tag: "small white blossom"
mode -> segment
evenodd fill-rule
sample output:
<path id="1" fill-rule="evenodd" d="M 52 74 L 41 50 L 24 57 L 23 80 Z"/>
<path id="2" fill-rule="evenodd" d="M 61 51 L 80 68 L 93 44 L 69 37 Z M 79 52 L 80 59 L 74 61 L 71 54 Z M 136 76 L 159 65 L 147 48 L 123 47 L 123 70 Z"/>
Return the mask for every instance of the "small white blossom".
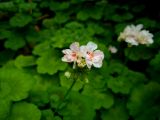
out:
<path id="1" fill-rule="evenodd" d="M 118 50 L 117 49 L 115 46 L 110 45 L 108 49 L 111 53 L 117 53 Z"/>
<path id="2" fill-rule="evenodd" d="M 83 54 L 84 59 L 85 57 L 86 63 L 88 68 L 91 68 L 92 65 L 97 68 L 100 68 L 102 66 L 102 62 L 104 58 L 104 55 L 102 51 L 98 50 L 95 49 L 97 49 L 97 45 L 96 44 L 92 42 L 87 42 L 89 43 L 85 46 L 81 46 L 80 49 L 80 50 Z"/>
<path id="3" fill-rule="evenodd" d="M 132 25 L 130 25 L 125 28 L 123 32 L 121 32 L 119 37 L 118 38 L 119 41 L 123 41 L 123 40 L 129 44 L 129 45 L 133 45 L 138 46 L 140 44 L 142 44 L 149 45 L 153 43 L 153 35 L 146 30 L 142 30 L 143 26 L 144 25 L 140 24 L 136 26 Z"/>

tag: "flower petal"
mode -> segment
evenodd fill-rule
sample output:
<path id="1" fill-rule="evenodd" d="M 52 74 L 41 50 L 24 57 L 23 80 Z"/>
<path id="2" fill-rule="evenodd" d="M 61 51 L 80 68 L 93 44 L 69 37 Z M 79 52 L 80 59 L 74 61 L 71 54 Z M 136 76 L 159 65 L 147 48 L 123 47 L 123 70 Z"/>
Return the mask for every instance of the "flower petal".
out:
<path id="1" fill-rule="evenodd" d="M 69 49 L 66 49 L 61 51 L 65 54 L 71 54 L 73 52 Z"/>
<path id="2" fill-rule="evenodd" d="M 143 24 L 140 24 L 136 26 L 136 30 L 139 31 L 143 28 Z"/>
<path id="3" fill-rule="evenodd" d="M 71 44 L 70 47 L 71 50 L 77 52 L 79 51 L 79 43 L 77 42 L 75 42 Z"/>
<path id="4" fill-rule="evenodd" d="M 80 52 L 82 55 L 82 57 L 85 57 L 87 53 L 87 47 L 83 45 L 83 46 L 80 47 Z"/>
<path id="5" fill-rule="evenodd" d="M 62 61 L 65 62 L 72 62 L 71 58 L 70 60 L 69 58 L 66 54 L 63 58 L 62 56 Z"/>
<path id="6" fill-rule="evenodd" d="M 97 49 L 97 45 L 96 44 L 92 42 L 88 42 L 87 44 L 87 48 L 89 51 L 93 51 Z"/>
<path id="7" fill-rule="evenodd" d="M 130 37 L 128 37 L 128 39 L 127 37 L 125 41 L 130 44 L 133 45 L 137 46 L 138 44 L 138 43 L 134 38 Z"/>
<path id="8" fill-rule="evenodd" d="M 86 59 L 86 64 L 89 69 L 90 69 L 93 63 L 92 62 L 92 61 Z"/>
<path id="9" fill-rule="evenodd" d="M 102 61 L 98 62 L 94 62 L 93 65 L 94 67 L 98 68 L 102 67 Z"/>
<path id="10" fill-rule="evenodd" d="M 94 51 L 94 59 L 97 60 L 103 60 L 104 58 L 104 54 L 101 50 L 98 50 Z"/>

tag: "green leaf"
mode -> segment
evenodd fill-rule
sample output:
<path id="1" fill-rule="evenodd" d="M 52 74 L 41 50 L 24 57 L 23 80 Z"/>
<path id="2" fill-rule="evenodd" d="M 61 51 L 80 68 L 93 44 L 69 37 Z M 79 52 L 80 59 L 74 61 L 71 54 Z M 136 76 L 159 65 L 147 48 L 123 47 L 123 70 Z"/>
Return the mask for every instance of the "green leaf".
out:
<path id="1" fill-rule="evenodd" d="M 45 74 L 43 73 L 47 73 L 51 75 L 52 75 L 56 73 L 60 70 L 64 70 L 66 68 L 67 64 L 61 61 L 61 59 L 58 55 L 57 52 L 59 52 L 53 49 L 51 49 L 47 52 L 49 53 L 47 53 L 42 56 L 38 58 L 37 63 L 38 67 L 37 65 L 37 71 L 40 73 Z"/>
<path id="2" fill-rule="evenodd" d="M 8 50 L 4 50 L 6 51 L 1 51 L 0 54 L 0 65 L 2 65 L 6 63 L 14 57 L 15 53 L 14 51 Z"/>
<path id="3" fill-rule="evenodd" d="M 93 107 L 96 109 L 100 109 L 102 107 L 107 109 L 111 107 L 114 103 L 114 101 L 113 96 L 109 93 L 105 91 L 95 89 L 92 87 L 88 85 L 87 84 L 84 88 L 83 92 L 82 92 L 83 94 L 88 96 L 92 99 L 93 103 Z"/>
<path id="4" fill-rule="evenodd" d="M 124 65 L 117 61 L 113 61 L 115 60 L 111 61 L 107 64 L 109 65 L 107 66 L 108 65 L 104 66 L 108 68 L 104 68 L 105 70 L 105 71 L 102 69 L 103 76 L 109 77 L 110 76 L 114 76 L 112 77 L 116 76 L 115 77 L 125 73 L 128 72 L 128 68 Z"/>
<path id="5" fill-rule="evenodd" d="M 122 32 L 127 25 L 126 23 L 122 23 L 115 25 L 115 31 L 117 35 L 121 34 L 119 33 Z"/>
<path id="6" fill-rule="evenodd" d="M 10 110 L 11 102 L 10 101 L 6 99 L 1 99 L 0 97 L 0 107 L 1 105 L 0 110 L 0 120 L 6 120 L 7 116 L 8 117 Z M 1 96 L 1 95 L 0 94 L 0 96 Z"/>
<path id="7" fill-rule="evenodd" d="M 108 88 L 112 89 L 113 92 L 118 93 L 128 94 L 130 91 L 130 90 L 133 86 L 129 79 L 128 79 L 124 77 L 119 77 L 115 78 L 112 78 L 108 79 L 107 83 L 108 87 Z"/>
<path id="8" fill-rule="evenodd" d="M 54 1 L 50 2 L 49 6 L 51 10 L 56 11 L 60 10 L 64 10 L 68 8 L 70 6 L 69 2 L 54 2 L 56 1 L 52 2 Z"/>
<path id="9" fill-rule="evenodd" d="M 155 28 L 157 24 L 156 25 L 156 21 L 148 18 L 141 18 L 136 21 L 138 24 L 143 24 L 145 26 L 143 27 L 150 28 Z"/>
<path id="10" fill-rule="evenodd" d="M 33 54 L 37 55 L 42 56 L 48 53 L 49 50 L 50 52 L 50 42 L 48 41 L 44 41 L 46 42 L 43 42 L 39 44 L 34 47 Z"/>
<path id="11" fill-rule="evenodd" d="M 53 111 L 50 109 L 45 109 L 47 110 L 42 110 L 42 115 L 41 119 L 44 120 L 62 120 L 62 118 L 58 116 L 55 116 Z"/>
<path id="12" fill-rule="evenodd" d="M 18 102 L 20 103 L 15 103 L 12 108 L 11 113 L 9 117 L 9 120 L 40 120 L 41 116 L 41 112 L 40 111 L 34 104 L 23 102 Z"/>
<path id="13" fill-rule="evenodd" d="M 82 11 L 82 10 L 78 12 L 77 15 L 77 19 L 84 21 L 88 19 L 89 17 L 89 13 L 88 15 L 87 11 Z"/>
<path id="14" fill-rule="evenodd" d="M 68 45 L 72 42 L 72 38 L 73 39 L 71 35 L 71 31 L 70 30 L 62 29 L 64 30 L 60 30 L 56 32 L 55 36 L 50 39 L 53 41 L 53 47 L 56 48 L 63 48 L 67 45 L 65 44 L 69 44 L 66 46 L 70 46 Z"/>
<path id="15" fill-rule="evenodd" d="M 96 89 L 100 89 L 104 87 L 105 86 L 105 82 L 102 75 L 100 74 L 98 70 L 93 70 L 89 72 L 88 75 L 85 76 L 85 79 L 88 79 L 88 83 L 93 87 Z M 96 76 L 94 75 L 97 74 Z"/>
<path id="16" fill-rule="evenodd" d="M 48 110 L 42 110 L 42 115 L 41 119 L 44 120 L 56 120 L 54 118 L 53 111 L 50 109 L 46 109 Z"/>
<path id="17" fill-rule="evenodd" d="M 38 58 L 37 62 L 36 62 L 38 66 L 37 67 L 38 72 L 41 73 L 47 73 L 51 75 L 55 74 L 58 70 L 64 70 L 66 68 L 67 64 L 61 61 L 61 57 L 59 55 L 59 51 L 56 50 L 52 48 L 51 49 L 50 42 L 46 41 L 47 42 L 44 42 L 40 44 L 37 45 L 34 50 L 33 53 L 37 55 L 42 56 Z"/>
<path id="18" fill-rule="evenodd" d="M 116 104 L 114 105 L 116 106 L 114 106 L 108 110 L 104 111 L 102 111 L 102 115 L 101 116 L 102 120 L 128 120 L 129 116 L 127 113 L 127 109 L 125 107 L 124 103 L 120 102 L 122 103 Z"/>
<path id="19" fill-rule="evenodd" d="M 75 0 L 71 0 L 71 3 L 78 4 L 84 2 L 84 0 L 77 0 L 79 1 Z"/>
<path id="20" fill-rule="evenodd" d="M 144 11 L 145 5 L 143 4 L 141 5 L 140 3 L 137 7 L 137 5 L 132 8 L 132 11 L 136 13 L 140 13 L 143 9 Z"/>
<path id="21" fill-rule="evenodd" d="M 74 120 L 72 119 L 81 120 L 93 120 L 95 113 L 95 112 L 92 105 L 92 100 L 87 97 L 80 95 L 77 93 L 72 93 L 68 102 L 65 107 L 60 110 L 59 113 L 63 116 L 63 120 Z"/>
<path id="22" fill-rule="evenodd" d="M 27 98 L 28 94 L 28 93 L 31 89 L 34 82 L 34 80 L 33 76 L 27 73 L 22 71 L 22 70 L 12 68 L 8 67 L 10 68 L 1 68 L 0 71 L 0 77 L 1 89 L 0 93 L 1 95 L 0 97 L 4 98 L 8 98 L 10 100 L 15 101 L 19 101 L 23 99 Z"/>
<path id="23" fill-rule="evenodd" d="M 22 11 L 28 11 L 36 8 L 37 4 L 32 2 L 28 2 L 30 3 L 23 3 L 19 4 L 19 9 Z"/>
<path id="24" fill-rule="evenodd" d="M 8 37 L 8 38 L 5 42 L 4 46 L 7 48 L 9 48 L 13 50 L 17 50 L 25 46 L 26 43 L 25 42 L 24 38 L 18 34 L 14 33 L 13 33 L 9 36 Z"/>
<path id="25" fill-rule="evenodd" d="M 66 89 L 62 87 L 56 87 L 59 85 L 52 87 L 51 86 L 48 90 L 49 96 L 50 96 L 49 101 L 50 99 L 51 108 L 57 109 L 58 107 L 58 105 L 59 107 L 63 106 L 64 106 L 65 102 L 64 101 L 64 97 L 67 90 L 68 89 Z M 60 106 L 59 106 L 62 102 L 64 103 Z"/>
<path id="26" fill-rule="evenodd" d="M 134 47 L 130 47 L 125 49 L 125 56 L 129 58 L 130 60 L 137 61 L 142 59 L 145 60 L 150 59 L 153 55 L 151 49 L 146 47 L 147 46 L 138 46 Z"/>
<path id="27" fill-rule="evenodd" d="M 13 2 L 14 1 L 8 1 L 6 2 L 1 2 L 0 5 L 0 10 L 8 11 L 12 11 L 12 12 L 16 10 L 17 9 Z"/>
<path id="28" fill-rule="evenodd" d="M 10 35 L 11 37 L 13 33 L 12 32 L 12 31 L 7 30 L 3 29 L 5 30 L 0 30 L 0 39 L 10 38 L 9 37 Z"/>
<path id="29" fill-rule="evenodd" d="M 115 4 L 109 5 L 111 4 L 107 4 L 104 10 L 104 19 L 107 20 L 111 20 L 113 15 L 116 14 L 117 14 L 116 11 L 118 7 L 119 9 L 119 6 Z"/>
<path id="30" fill-rule="evenodd" d="M 160 32 L 156 32 L 154 35 L 154 42 L 153 47 L 155 48 L 159 48 L 160 42 Z"/>
<path id="31" fill-rule="evenodd" d="M 103 34 L 105 30 L 104 29 L 104 28 L 99 25 L 95 23 L 89 23 L 87 29 L 89 32 L 89 34 L 93 35 L 96 34 Z"/>
<path id="32" fill-rule="evenodd" d="M 130 13 L 126 13 L 122 14 L 121 15 L 119 14 L 114 14 L 111 16 L 111 20 L 115 21 L 116 22 L 122 22 L 133 19 L 134 16 Z"/>
<path id="33" fill-rule="evenodd" d="M 160 67 L 159 63 L 160 61 L 160 53 L 159 53 L 157 54 L 156 54 L 154 58 L 150 60 L 150 64 L 149 62 L 150 65 L 148 69 L 147 69 L 150 76 L 152 80 L 156 81 L 160 83 L 160 77 L 159 79 L 160 75 L 159 77 Z"/>
<path id="34" fill-rule="evenodd" d="M 67 23 L 65 27 L 66 28 L 63 28 L 59 30 L 57 30 L 55 34 L 51 39 L 53 43 L 52 44 L 54 48 L 61 48 L 68 47 L 71 43 L 76 41 L 79 42 L 81 43 L 79 44 L 87 43 L 89 41 L 93 41 L 93 36 L 87 33 L 90 33 L 85 29 L 83 25 L 77 22 L 69 22 L 71 23 Z"/>
<path id="35" fill-rule="evenodd" d="M 160 118 L 160 105 L 158 101 L 159 101 L 160 97 L 160 84 L 159 84 L 155 82 L 151 82 L 145 85 L 140 85 L 134 88 L 134 89 L 131 94 L 130 100 L 127 105 L 128 108 L 131 115 L 135 117 L 133 118 L 136 118 L 136 120 L 147 120 L 145 119 L 151 120 L 155 120 L 156 118 Z"/>
<path id="36" fill-rule="evenodd" d="M 145 81 L 146 81 L 146 77 L 142 74 L 137 72 L 129 71 L 124 71 L 126 70 L 122 71 L 125 72 L 121 75 L 116 77 L 110 77 L 106 79 L 106 80 L 108 87 L 108 88 L 112 89 L 113 92 L 118 93 L 126 94 L 130 93 L 131 89 L 133 89 L 135 85 L 142 83 Z"/>
<path id="37" fill-rule="evenodd" d="M 160 53 L 156 54 L 156 56 L 150 61 L 150 65 L 156 70 L 159 71 L 160 69 L 160 64 L 159 66 L 160 60 Z"/>
<path id="38" fill-rule="evenodd" d="M 32 17 L 27 15 L 19 14 L 17 14 L 11 18 L 10 21 L 10 25 L 14 27 L 23 27 L 32 21 Z"/>
<path id="39" fill-rule="evenodd" d="M 14 0 L 14 3 L 19 4 L 26 2 L 23 0 Z"/>
<path id="40" fill-rule="evenodd" d="M 98 6 L 92 7 L 94 8 L 90 10 L 91 12 L 89 14 L 91 17 L 92 18 L 96 20 L 100 20 L 102 16 L 103 12 L 103 6 L 101 5 L 102 6 Z"/>
<path id="41" fill-rule="evenodd" d="M 54 23 L 53 19 L 44 19 L 43 21 L 43 25 L 47 28 L 53 27 Z"/>
<path id="42" fill-rule="evenodd" d="M 15 60 L 15 65 L 17 68 L 21 68 L 35 65 L 36 63 L 35 58 L 33 56 L 29 56 L 19 55 Z"/>
<path id="43" fill-rule="evenodd" d="M 54 87 L 59 85 L 59 83 L 58 79 L 56 75 L 54 76 L 45 75 L 41 76 L 40 75 L 36 75 L 35 77 L 36 81 L 34 84 L 34 85 L 31 90 L 28 98 L 29 101 L 41 107 L 47 106 L 45 105 L 49 103 L 49 99 L 51 95 L 51 94 L 48 93 L 48 90 L 50 90 L 50 88 L 54 88 Z"/>
<path id="44" fill-rule="evenodd" d="M 60 82 L 61 86 L 66 88 L 69 89 L 72 84 L 74 80 L 73 81 L 74 78 L 72 76 L 74 75 L 71 73 L 71 77 L 70 78 L 68 78 L 63 74 L 58 75 L 60 76 Z M 81 79 L 80 77 L 82 76 L 79 76 L 76 81 L 75 85 L 73 86 L 72 90 L 78 91 L 82 88 L 84 83 Z"/>
<path id="45" fill-rule="evenodd" d="M 31 90 L 31 92 L 28 99 L 33 103 L 37 105 L 38 106 L 43 107 L 47 104 L 49 103 L 49 97 L 47 91 L 41 90 L 39 88 L 39 92 L 38 90 Z"/>
<path id="46" fill-rule="evenodd" d="M 53 22 L 55 22 L 59 24 L 65 23 L 69 18 L 69 16 L 66 12 L 65 14 L 61 12 L 57 12 L 55 18 L 54 16 Z"/>
<path id="47" fill-rule="evenodd" d="M 74 21 L 70 22 L 65 25 L 65 27 L 73 30 L 76 29 L 84 28 L 84 25 L 78 22 Z"/>
<path id="48" fill-rule="evenodd" d="M 39 31 L 39 27 L 37 26 L 33 27 L 28 28 L 27 33 L 26 37 L 25 35 L 25 40 L 26 40 L 32 48 L 34 46 L 35 49 L 35 45 L 38 41 L 39 42 L 43 40 L 47 37 L 49 37 L 46 35 L 48 35 L 47 33 L 44 37 L 43 32 L 44 31 Z"/>
<path id="49" fill-rule="evenodd" d="M 103 12 L 103 6 L 92 6 L 94 7 L 89 7 L 89 9 L 83 8 L 85 9 L 80 10 L 77 14 L 77 19 L 84 21 L 90 18 L 92 18 L 96 20 L 97 20 L 101 19 Z"/>

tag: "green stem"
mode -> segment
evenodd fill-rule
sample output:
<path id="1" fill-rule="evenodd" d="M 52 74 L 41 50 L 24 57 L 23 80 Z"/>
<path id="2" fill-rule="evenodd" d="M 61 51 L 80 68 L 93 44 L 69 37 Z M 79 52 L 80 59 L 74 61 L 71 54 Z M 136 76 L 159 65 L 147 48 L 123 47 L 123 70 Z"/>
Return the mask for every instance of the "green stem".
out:
<path id="1" fill-rule="evenodd" d="M 73 76 L 73 81 L 71 85 L 64 96 L 64 98 L 61 103 L 59 103 L 56 110 L 55 111 L 57 112 L 61 106 L 68 96 L 75 84 L 77 80 L 78 75 L 77 77 Z"/>
<path id="2" fill-rule="evenodd" d="M 128 57 L 125 57 L 124 64 L 126 66 L 129 59 L 128 59 L 131 51 L 131 49 L 129 49 L 128 54 L 125 55 L 128 56 Z M 125 67 L 124 67 L 120 73 L 123 74 Z"/>

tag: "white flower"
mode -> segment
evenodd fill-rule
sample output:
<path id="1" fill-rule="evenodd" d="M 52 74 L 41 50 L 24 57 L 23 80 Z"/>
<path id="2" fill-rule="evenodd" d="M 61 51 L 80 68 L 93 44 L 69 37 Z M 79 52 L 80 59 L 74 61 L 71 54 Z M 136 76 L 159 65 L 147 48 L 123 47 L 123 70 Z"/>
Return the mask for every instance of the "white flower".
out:
<path id="1" fill-rule="evenodd" d="M 144 25 L 140 24 L 136 26 L 132 25 L 126 27 L 122 33 L 120 33 L 120 35 L 118 39 L 120 41 L 124 40 L 126 42 L 130 44 L 128 45 L 134 45 L 136 46 L 140 44 L 144 44 L 148 45 L 153 43 L 153 35 L 150 33 L 148 32 L 150 31 L 142 30 L 143 26 Z"/>
<path id="2" fill-rule="evenodd" d="M 110 45 L 108 49 L 111 53 L 117 53 L 118 50 L 117 49 L 115 46 Z"/>
<path id="3" fill-rule="evenodd" d="M 144 44 L 148 45 L 153 43 L 153 39 L 151 38 L 153 38 L 153 34 L 149 33 L 150 32 L 146 30 L 142 30 L 139 35 L 138 38 L 140 44 Z"/>
<path id="4" fill-rule="evenodd" d="M 133 45 L 138 46 L 139 44 L 136 40 L 135 38 L 126 38 L 126 40 L 125 41 L 131 45 Z"/>
<path id="5" fill-rule="evenodd" d="M 62 51 L 64 54 L 63 58 L 62 56 L 62 61 L 67 62 L 73 62 L 74 64 L 73 63 L 73 68 L 77 67 L 76 66 L 77 64 L 77 66 L 82 68 L 86 66 L 86 64 L 88 68 L 91 68 L 92 64 L 95 67 L 100 68 L 102 66 L 102 62 L 104 58 L 104 55 L 102 51 L 98 50 L 95 49 L 97 49 L 97 45 L 96 44 L 92 42 L 87 42 L 89 43 L 85 46 L 83 46 L 85 45 L 81 46 L 80 47 L 78 42 L 75 42 L 70 45 L 70 49 L 66 49 Z"/>
<path id="6" fill-rule="evenodd" d="M 133 25 L 127 26 L 121 34 L 120 32 L 120 35 L 118 39 L 118 40 L 122 41 L 120 40 L 123 40 L 130 44 L 131 45 L 138 45 L 137 38 L 137 37 L 139 34 L 139 33 L 143 27 L 143 25 L 142 24 L 135 26 Z"/>
<path id="7" fill-rule="evenodd" d="M 66 49 L 62 51 L 65 55 L 64 56 L 63 58 L 62 56 L 62 61 L 67 62 L 76 62 L 77 61 L 80 48 L 79 47 L 79 43 L 77 42 L 75 42 L 70 45 L 70 49 Z"/>
<path id="8" fill-rule="evenodd" d="M 102 66 L 102 62 L 104 58 L 104 55 L 102 51 L 98 50 L 95 49 L 97 49 L 97 45 L 96 44 L 92 42 L 87 42 L 89 43 L 85 46 L 81 46 L 80 49 L 81 53 L 82 52 L 84 59 L 85 57 L 86 64 L 88 68 L 91 68 L 92 64 L 94 67 L 100 68 Z"/>

